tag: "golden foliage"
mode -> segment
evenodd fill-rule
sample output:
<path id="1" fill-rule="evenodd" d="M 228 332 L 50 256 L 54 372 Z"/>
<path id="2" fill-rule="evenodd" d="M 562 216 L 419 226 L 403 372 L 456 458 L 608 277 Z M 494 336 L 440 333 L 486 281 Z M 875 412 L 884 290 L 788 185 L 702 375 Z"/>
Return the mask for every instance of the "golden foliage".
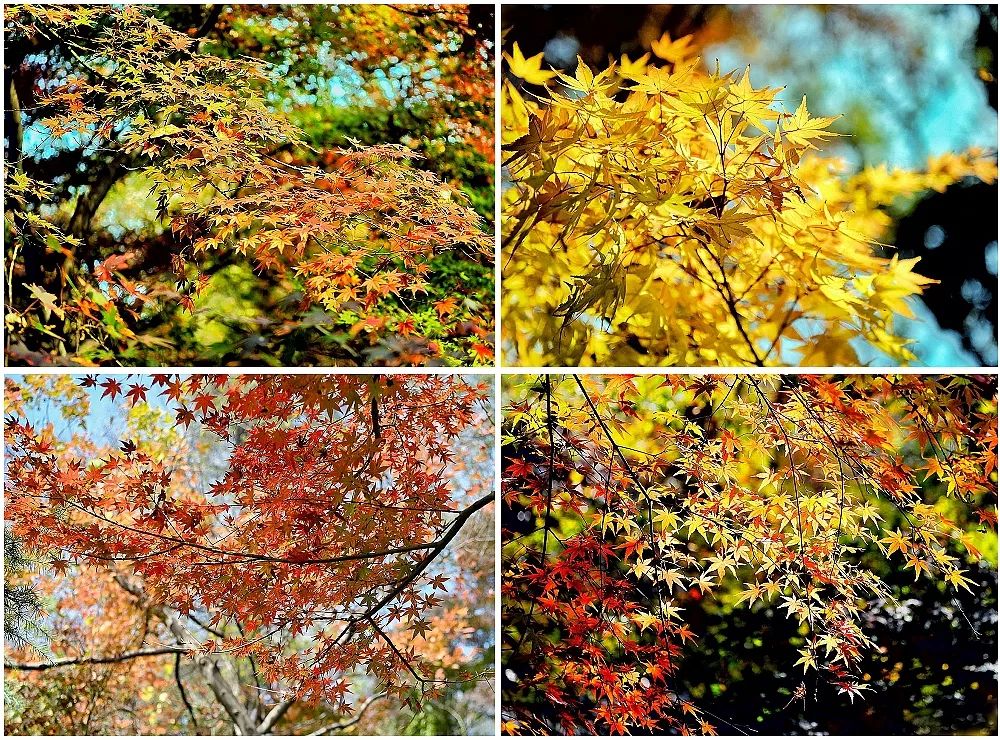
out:
<path id="1" fill-rule="evenodd" d="M 893 327 L 894 314 L 910 315 L 908 301 L 932 281 L 913 271 L 916 260 L 885 256 L 884 238 L 891 220 L 884 210 L 898 199 L 929 189 L 941 190 L 970 175 L 990 182 L 996 177 L 996 161 L 979 151 L 933 158 L 922 173 L 873 166 L 850 176 L 841 162 L 820 155 L 819 148 L 837 134 L 829 130 L 836 118 L 812 116 L 804 98 L 792 113 L 783 111 L 778 89 L 753 87 L 748 67 L 743 73 L 706 72 L 685 44 L 665 38 L 653 52 L 670 62 L 661 66 L 626 59 L 596 72 L 580 61 L 574 75 L 558 74 L 559 88 L 549 87 L 537 98 L 523 95 L 508 79 L 502 88 L 503 142 L 511 185 L 503 198 L 504 338 L 508 362 L 529 366 L 610 365 L 779 365 L 794 357 L 807 366 L 854 365 L 859 361 L 851 342 L 861 339 L 903 363 L 915 359 Z M 532 82 L 544 81 L 535 65 L 517 50 L 510 71 Z"/>

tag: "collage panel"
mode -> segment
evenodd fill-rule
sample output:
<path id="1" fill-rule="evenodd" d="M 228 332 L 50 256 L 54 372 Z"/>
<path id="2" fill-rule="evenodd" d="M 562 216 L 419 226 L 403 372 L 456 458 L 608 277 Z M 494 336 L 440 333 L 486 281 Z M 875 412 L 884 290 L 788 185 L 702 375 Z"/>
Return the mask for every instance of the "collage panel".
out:
<path id="1" fill-rule="evenodd" d="M 997 341 L 997 5 L 957 4 L 347 4 L 36 4 L 4 6 L 4 736 L 59 736 L 992 735 L 998 734 Z"/>
<path id="2" fill-rule="evenodd" d="M 5 359 L 9 366 L 460 366 L 494 364 L 494 5 L 303 4 L 5 5 Z"/>
<path id="3" fill-rule="evenodd" d="M 501 184 L 502 352 L 505 367 L 673 367 L 989 367 L 997 364 L 997 216 L 996 7 L 965 5 L 508 5 L 502 6 Z"/>
<path id="4" fill-rule="evenodd" d="M 501 733 L 508 735 L 674 735 L 997 735 L 997 383 L 995 375 L 583 375 L 506 375 L 502 392 Z"/>
<path id="5" fill-rule="evenodd" d="M 493 735 L 495 725 L 494 394 L 492 378 L 473 375 L 111 375 L 9 374 L 5 380 L 4 599 L 4 735 Z"/>

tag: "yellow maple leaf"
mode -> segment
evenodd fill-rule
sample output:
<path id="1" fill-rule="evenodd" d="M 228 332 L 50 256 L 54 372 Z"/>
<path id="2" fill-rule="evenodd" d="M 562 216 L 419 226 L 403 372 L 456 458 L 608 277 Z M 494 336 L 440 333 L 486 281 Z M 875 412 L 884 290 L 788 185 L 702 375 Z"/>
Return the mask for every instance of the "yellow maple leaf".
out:
<path id="1" fill-rule="evenodd" d="M 914 554 L 909 557 L 906 564 L 908 567 L 912 567 L 915 571 L 915 581 L 919 579 L 921 572 L 930 573 L 927 561 Z"/>
<path id="2" fill-rule="evenodd" d="M 639 559 L 631 569 L 638 579 L 643 577 L 652 570 L 651 561 L 644 559 Z"/>
<path id="3" fill-rule="evenodd" d="M 826 129 L 841 116 L 811 118 L 806 103 L 806 96 L 803 96 L 801 103 L 794 114 L 786 114 L 785 119 L 782 123 L 782 132 L 786 141 L 807 149 L 814 149 L 813 140 L 821 140 L 840 135 Z"/>
<path id="4" fill-rule="evenodd" d="M 964 588 L 971 593 L 973 592 L 969 586 L 969 584 L 973 582 L 962 575 L 968 571 L 955 569 L 948 572 L 944 575 L 944 579 L 957 588 L 958 587 Z"/>
<path id="5" fill-rule="evenodd" d="M 619 68 L 619 73 L 621 77 L 630 78 L 644 73 L 651 55 L 648 51 L 634 61 L 630 60 L 629 56 L 626 54 L 621 57 Z"/>
<path id="6" fill-rule="evenodd" d="M 890 535 L 879 540 L 880 543 L 888 544 L 887 555 L 890 555 L 897 550 L 905 555 L 909 550 L 910 546 L 909 542 L 902 533 L 897 531 L 890 534 Z"/>
<path id="7" fill-rule="evenodd" d="M 796 661 L 795 665 L 804 665 L 803 672 L 808 672 L 809 667 L 816 669 L 816 665 L 815 656 L 809 648 L 803 648 L 798 651 L 801 657 Z"/>
<path id="8" fill-rule="evenodd" d="M 694 54 L 695 50 L 691 47 L 693 40 L 693 35 L 687 35 L 672 41 L 669 32 L 665 32 L 660 39 L 652 42 L 651 45 L 652 52 L 659 58 L 669 62 L 674 63 L 690 58 Z"/>
<path id="9" fill-rule="evenodd" d="M 507 60 L 511 74 L 531 84 L 542 85 L 557 75 L 556 71 L 542 70 L 541 66 L 544 56 L 543 51 L 529 58 L 525 58 L 519 47 L 518 43 L 514 42 L 512 56 L 505 52 L 503 56 Z"/>
<path id="10" fill-rule="evenodd" d="M 637 612 L 633 617 L 634 622 L 640 627 L 640 631 L 646 630 L 654 625 L 658 624 L 660 620 L 652 614 L 641 612 Z"/>

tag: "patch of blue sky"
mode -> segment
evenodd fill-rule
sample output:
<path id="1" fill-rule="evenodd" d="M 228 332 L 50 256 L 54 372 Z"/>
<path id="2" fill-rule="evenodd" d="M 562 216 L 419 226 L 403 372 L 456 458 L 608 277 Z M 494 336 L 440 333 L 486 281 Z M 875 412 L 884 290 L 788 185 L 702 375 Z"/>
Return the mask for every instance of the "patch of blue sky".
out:
<path id="1" fill-rule="evenodd" d="M 985 257 L 987 269 L 989 273 L 996 277 L 998 274 L 998 245 L 997 241 L 992 241 L 987 247 Z"/>
<path id="2" fill-rule="evenodd" d="M 543 49 L 545 62 L 555 67 L 573 69 L 580 49 L 580 43 L 576 37 L 560 33 L 547 41 Z"/>
<path id="3" fill-rule="evenodd" d="M 912 341 L 908 348 L 918 357 L 914 365 L 927 367 L 956 366 L 977 366 L 979 361 L 963 347 L 961 336 L 956 331 L 941 329 L 934 314 L 920 301 L 912 299 L 908 302 L 915 317 L 896 316 L 895 330 Z M 864 339 L 855 339 L 850 343 L 858 358 L 857 363 L 858 367 L 891 367 L 900 365 L 898 360 L 878 350 Z M 823 323 L 815 319 L 801 319 L 793 323 L 795 330 L 805 341 L 823 332 Z M 802 364 L 802 343 L 794 342 L 786 345 L 780 359 L 782 365 L 797 366 Z"/>
<path id="4" fill-rule="evenodd" d="M 23 150 L 26 155 L 35 159 L 45 159 L 56 155 L 63 151 L 84 149 L 85 154 L 90 155 L 98 150 L 98 144 L 92 126 L 87 133 L 79 131 L 70 131 L 60 135 L 55 135 L 52 130 L 40 121 L 33 121 L 24 129 L 22 141 Z"/>
<path id="5" fill-rule="evenodd" d="M 270 25 L 276 30 L 283 31 L 288 29 L 295 25 L 295 21 L 287 17 L 278 15 L 270 19 Z"/>
<path id="6" fill-rule="evenodd" d="M 98 386 L 91 388 L 82 388 L 90 411 L 82 419 L 68 418 L 60 411 L 66 406 L 66 399 L 50 399 L 42 393 L 29 398 L 24 410 L 23 418 L 34 427 L 41 428 L 51 423 L 56 439 L 67 443 L 74 434 L 87 433 L 96 444 L 117 446 L 127 428 L 127 411 L 131 403 L 121 395 L 114 400 L 107 397 L 101 398 L 106 389 Z M 153 388 L 146 394 L 149 407 L 166 412 L 168 408 L 166 401 L 159 396 Z M 149 376 L 130 380 L 120 376 L 98 376 L 101 381 L 114 377 L 123 384 L 123 392 L 127 392 L 132 382 L 140 382 L 144 385 L 149 385 Z M 8 376 L 15 379 L 27 376 L 31 373 L 7 372 Z"/>
<path id="7" fill-rule="evenodd" d="M 929 156 L 976 146 L 995 148 L 997 137 L 997 115 L 988 102 L 985 90 L 974 69 L 973 54 L 979 13 L 973 6 L 891 5 L 852 6 L 846 9 L 785 5 L 773 6 L 734 7 L 737 22 L 749 25 L 745 35 L 707 48 L 704 57 L 710 62 L 718 59 L 722 69 L 742 69 L 750 63 L 754 84 L 786 88 L 780 97 L 792 108 L 807 94 L 811 112 L 817 115 L 848 114 L 863 125 L 866 135 L 840 141 L 838 149 L 853 165 L 884 161 L 897 166 L 919 167 Z"/>
<path id="8" fill-rule="evenodd" d="M 36 119 L 25 127 L 22 136 L 22 150 L 28 156 L 38 159 L 44 159 L 55 155 L 62 151 L 83 149 L 85 155 L 89 156 L 96 152 L 100 145 L 100 140 L 96 135 L 96 128 L 90 125 L 86 131 L 70 131 L 60 135 L 54 135 L 51 129 Z M 55 68 L 52 75 L 47 79 L 38 81 L 38 84 L 47 90 L 55 89 L 66 81 L 66 69 Z M 28 56 L 24 63 L 50 66 L 50 60 L 45 54 Z M 129 130 L 128 120 L 118 124 L 121 131 Z M 102 65 L 102 60 L 90 60 L 93 66 L 98 67 Z"/>
<path id="9" fill-rule="evenodd" d="M 737 23 L 747 25 L 744 35 L 706 48 L 705 60 L 718 60 L 722 70 L 739 70 L 750 64 L 753 84 L 785 88 L 779 98 L 792 110 L 805 94 L 812 114 L 848 116 L 834 127 L 855 135 L 835 140 L 824 150 L 847 161 L 852 167 L 886 162 L 893 166 L 921 168 L 929 156 L 976 147 L 996 149 L 998 115 L 990 105 L 983 85 L 976 73 L 974 51 L 979 15 L 975 7 L 962 5 L 772 6 L 734 6 Z M 921 366 L 974 366 L 980 363 L 963 347 L 958 333 L 941 329 L 932 313 L 920 300 L 911 301 L 916 318 L 896 317 L 896 331 L 911 340 Z M 987 324 L 972 317 L 970 327 L 976 347 L 987 358 L 997 358 L 997 342 Z M 853 343 L 863 365 L 895 365 L 894 361 L 865 342 Z M 996 246 L 985 255 L 995 274 Z M 782 358 L 784 363 L 795 363 L 795 351 Z"/>
<path id="10" fill-rule="evenodd" d="M 368 80 L 351 66 L 351 61 L 331 52 L 329 43 L 325 43 L 319 50 L 317 60 L 328 72 L 321 77 L 310 77 L 307 81 L 307 86 L 313 93 L 296 93 L 292 98 L 297 102 L 312 104 L 323 102 L 339 107 L 375 105 L 369 86 L 374 85 L 376 91 L 389 106 L 414 107 L 425 103 L 430 99 L 442 96 L 434 83 L 441 78 L 441 70 L 432 62 L 416 67 L 404 63 L 392 55 L 386 57 L 389 67 L 375 69 Z M 424 92 L 418 94 L 412 94 L 417 78 L 423 83 L 418 87 Z M 441 52 L 446 53 L 447 49 L 442 46 Z"/>
<path id="11" fill-rule="evenodd" d="M 913 318 L 897 315 L 894 322 L 895 331 L 900 335 L 908 338 L 912 343 L 907 347 L 918 358 L 914 365 L 926 367 L 965 366 L 978 366 L 979 362 L 976 357 L 964 348 L 961 337 L 957 332 L 941 328 L 932 312 L 918 299 L 910 299 L 908 302 L 914 315 Z M 854 340 L 852 345 L 858 355 L 860 364 L 866 366 L 896 366 L 898 362 L 863 340 Z"/>

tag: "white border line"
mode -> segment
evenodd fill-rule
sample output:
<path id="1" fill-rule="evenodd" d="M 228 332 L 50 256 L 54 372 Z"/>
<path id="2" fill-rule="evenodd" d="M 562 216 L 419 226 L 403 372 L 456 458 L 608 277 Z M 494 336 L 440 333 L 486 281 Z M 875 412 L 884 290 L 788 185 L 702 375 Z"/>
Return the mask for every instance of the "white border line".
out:
<path id="1" fill-rule="evenodd" d="M 501 523 L 501 433 L 503 421 L 503 401 L 501 391 L 503 364 L 501 325 L 502 296 L 501 289 L 501 179 L 502 175 L 501 128 L 501 101 L 499 93 L 501 86 L 501 63 L 502 3 L 494 2 L 494 88 L 493 92 L 494 106 L 494 257 L 495 302 L 494 323 L 494 366 L 492 370 L 494 377 L 494 466 L 494 620 L 494 737 L 501 737 L 501 685 L 502 681 L 501 664 L 502 649 L 501 574 L 502 564 Z"/>

